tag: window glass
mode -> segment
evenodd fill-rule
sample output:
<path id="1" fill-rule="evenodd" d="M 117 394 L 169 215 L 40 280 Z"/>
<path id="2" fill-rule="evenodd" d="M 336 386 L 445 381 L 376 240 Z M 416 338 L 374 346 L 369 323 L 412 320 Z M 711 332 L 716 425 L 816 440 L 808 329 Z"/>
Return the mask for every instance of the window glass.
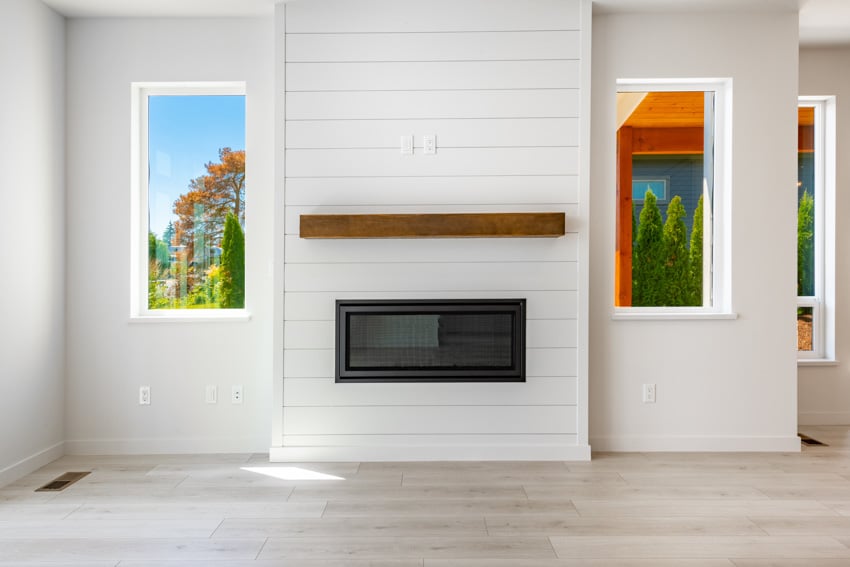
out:
<path id="1" fill-rule="evenodd" d="M 147 238 L 148 242 L 147 275 L 147 309 L 152 310 L 179 309 L 242 309 L 245 301 L 245 97 L 241 95 L 191 94 L 191 88 L 179 94 L 146 94 L 141 103 L 146 105 L 147 125 L 146 133 L 147 169 Z"/>
<path id="2" fill-rule="evenodd" d="M 712 289 L 711 207 L 714 189 L 714 91 L 658 91 L 618 93 L 617 172 L 617 246 L 615 280 L 615 307 L 702 307 L 711 305 Z"/>

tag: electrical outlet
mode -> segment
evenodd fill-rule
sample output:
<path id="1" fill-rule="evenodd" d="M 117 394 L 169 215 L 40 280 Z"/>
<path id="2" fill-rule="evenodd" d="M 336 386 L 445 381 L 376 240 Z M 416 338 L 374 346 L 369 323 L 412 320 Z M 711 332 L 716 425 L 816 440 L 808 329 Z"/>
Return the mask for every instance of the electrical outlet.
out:
<path id="1" fill-rule="evenodd" d="M 150 405 L 151 401 L 151 395 L 150 386 L 140 386 L 139 391 L 139 405 Z"/>
<path id="2" fill-rule="evenodd" d="M 656 384 L 643 384 L 643 403 L 656 403 Z"/>
<path id="3" fill-rule="evenodd" d="M 231 404 L 243 404 L 243 389 L 242 385 L 233 385 L 231 392 Z"/>
<path id="4" fill-rule="evenodd" d="M 207 404 L 217 404 L 217 385 L 206 385 L 206 395 L 205 399 Z"/>

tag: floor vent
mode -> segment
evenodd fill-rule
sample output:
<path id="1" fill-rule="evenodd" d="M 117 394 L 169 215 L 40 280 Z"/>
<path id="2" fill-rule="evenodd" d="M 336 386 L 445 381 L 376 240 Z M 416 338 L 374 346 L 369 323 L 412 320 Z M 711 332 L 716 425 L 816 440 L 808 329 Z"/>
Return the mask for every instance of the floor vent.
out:
<path id="1" fill-rule="evenodd" d="M 90 472 L 67 472 L 54 479 L 36 490 L 36 492 L 40 492 L 44 491 L 53 492 L 61 491 L 81 479 L 90 474 Z"/>
<path id="2" fill-rule="evenodd" d="M 810 437 L 804 434 L 798 433 L 799 437 L 804 444 L 810 446 L 829 446 L 824 443 Z"/>

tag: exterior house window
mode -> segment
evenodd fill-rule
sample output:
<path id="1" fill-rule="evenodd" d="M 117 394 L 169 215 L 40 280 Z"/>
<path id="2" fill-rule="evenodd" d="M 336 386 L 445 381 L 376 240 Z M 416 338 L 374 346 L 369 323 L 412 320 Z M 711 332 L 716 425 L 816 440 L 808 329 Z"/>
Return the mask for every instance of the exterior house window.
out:
<path id="1" fill-rule="evenodd" d="M 133 84 L 133 152 L 134 156 L 132 236 L 133 244 L 131 315 L 141 317 L 183 316 L 202 317 L 231 316 L 245 309 L 245 103 L 244 84 L 225 83 Z"/>
<path id="2" fill-rule="evenodd" d="M 728 126 L 731 80 L 681 81 L 618 81 L 617 106 L 617 144 L 616 239 L 614 297 L 615 316 L 695 316 L 728 314 L 730 310 L 728 235 L 726 228 L 728 216 Z"/>
<path id="3" fill-rule="evenodd" d="M 801 97 L 798 110 L 797 259 L 797 296 L 798 359 L 805 360 L 834 358 L 835 236 L 835 97 Z"/>

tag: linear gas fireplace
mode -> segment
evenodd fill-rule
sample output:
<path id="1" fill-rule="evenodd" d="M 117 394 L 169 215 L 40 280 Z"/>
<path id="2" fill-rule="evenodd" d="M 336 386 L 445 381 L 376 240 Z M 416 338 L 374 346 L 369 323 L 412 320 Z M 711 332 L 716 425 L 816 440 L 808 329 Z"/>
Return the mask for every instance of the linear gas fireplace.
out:
<path id="1" fill-rule="evenodd" d="M 336 305 L 336 382 L 370 382 L 525 381 L 525 299 L 502 299 L 464 300 L 337 300 Z"/>

